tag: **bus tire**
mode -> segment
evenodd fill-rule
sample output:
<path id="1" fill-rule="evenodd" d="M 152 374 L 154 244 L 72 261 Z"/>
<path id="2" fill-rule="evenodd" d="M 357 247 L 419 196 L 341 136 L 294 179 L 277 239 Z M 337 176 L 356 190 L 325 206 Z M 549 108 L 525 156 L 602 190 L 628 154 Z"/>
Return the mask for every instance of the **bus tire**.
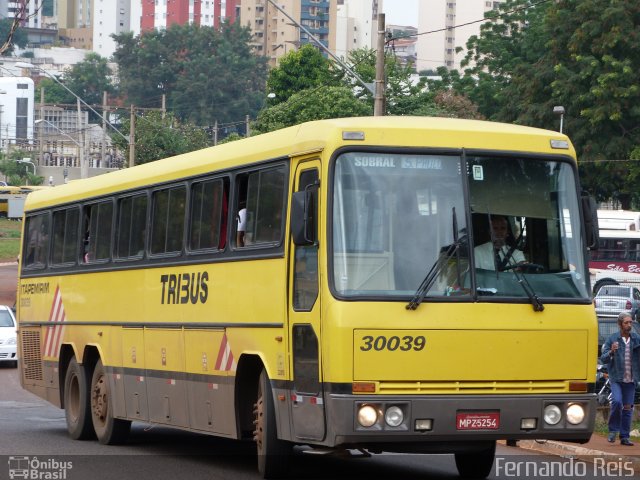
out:
<path id="1" fill-rule="evenodd" d="M 490 473 L 492 469 L 495 457 L 496 442 L 492 442 L 491 445 L 481 450 L 470 452 L 455 453 L 455 461 L 458 472 L 461 477 L 468 478 L 475 478 L 479 479 L 486 478 Z"/>
<path id="2" fill-rule="evenodd" d="M 258 469 L 263 478 L 278 478 L 286 475 L 289 465 L 289 460 L 292 450 L 292 445 L 288 442 L 277 439 L 277 432 L 273 394 L 266 370 L 262 369 L 259 379 L 257 401 L 254 407 L 255 422 L 254 439 L 257 445 Z"/>
<path id="3" fill-rule="evenodd" d="M 94 370 L 91 383 L 90 396 L 90 403 L 92 424 L 98 440 L 101 444 L 110 445 L 122 444 L 126 441 L 130 431 L 131 421 L 113 418 L 113 402 L 104 366 L 100 358 L 97 363 Z"/>
<path id="4" fill-rule="evenodd" d="M 70 437 L 76 440 L 81 440 L 94 438 L 94 434 L 89 407 L 89 381 L 84 367 L 78 363 L 74 355 L 71 359 L 66 372 L 64 386 L 64 404 L 67 427 Z"/>

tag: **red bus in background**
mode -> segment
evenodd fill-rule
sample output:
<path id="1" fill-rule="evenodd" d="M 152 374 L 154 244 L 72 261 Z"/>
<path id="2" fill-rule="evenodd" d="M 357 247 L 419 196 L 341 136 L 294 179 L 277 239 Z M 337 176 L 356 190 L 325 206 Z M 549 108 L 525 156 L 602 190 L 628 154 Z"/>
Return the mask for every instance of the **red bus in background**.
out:
<path id="1" fill-rule="evenodd" d="M 598 251 L 592 251 L 589 263 L 589 269 L 591 276 L 594 295 L 602 286 L 623 283 L 635 283 L 640 284 L 640 212 L 625 210 L 598 210 L 599 230 L 600 241 Z"/>

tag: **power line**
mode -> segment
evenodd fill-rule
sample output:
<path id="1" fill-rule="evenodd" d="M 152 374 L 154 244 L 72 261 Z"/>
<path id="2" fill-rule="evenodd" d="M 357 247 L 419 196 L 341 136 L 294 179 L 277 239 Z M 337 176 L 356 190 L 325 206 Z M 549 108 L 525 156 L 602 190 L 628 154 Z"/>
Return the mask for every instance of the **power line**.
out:
<path id="1" fill-rule="evenodd" d="M 499 14 L 495 16 L 485 18 L 449 27 L 413 34 L 389 38 L 386 43 L 389 43 L 400 39 L 416 37 L 446 31 L 450 31 L 462 27 L 478 23 L 499 19 L 507 15 L 531 8 L 551 1 L 553 0 L 540 0 L 540 1 L 508 11 Z"/>

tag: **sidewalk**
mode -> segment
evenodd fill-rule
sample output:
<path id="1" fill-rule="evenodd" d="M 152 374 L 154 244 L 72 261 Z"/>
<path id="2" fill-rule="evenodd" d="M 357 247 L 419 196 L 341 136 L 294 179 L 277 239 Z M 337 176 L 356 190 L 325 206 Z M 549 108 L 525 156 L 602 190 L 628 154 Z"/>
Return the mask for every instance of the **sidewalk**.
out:
<path id="1" fill-rule="evenodd" d="M 611 457 L 617 461 L 631 462 L 635 471 L 640 471 L 640 442 L 634 441 L 635 445 L 631 447 L 626 446 L 622 446 L 618 440 L 614 443 L 608 443 L 607 438 L 594 433 L 588 443 L 584 444 L 579 444 L 554 441 L 548 441 L 541 443 L 530 440 L 522 440 L 517 443 L 518 447 L 555 455 L 566 456 L 570 456 L 585 461 L 593 462 L 594 458 Z"/>

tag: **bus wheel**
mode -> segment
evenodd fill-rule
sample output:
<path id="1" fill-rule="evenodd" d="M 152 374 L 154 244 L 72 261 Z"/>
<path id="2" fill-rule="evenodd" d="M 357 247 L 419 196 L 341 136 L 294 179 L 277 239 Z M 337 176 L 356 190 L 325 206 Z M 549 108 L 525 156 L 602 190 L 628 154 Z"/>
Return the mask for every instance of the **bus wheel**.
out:
<path id="1" fill-rule="evenodd" d="M 492 442 L 490 446 L 484 449 L 473 452 L 455 453 L 455 463 L 460 476 L 466 478 L 486 478 L 490 473 L 493 466 L 495 455 L 496 443 Z"/>
<path id="2" fill-rule="evenodd" d="M 292 450 L 292 445 L 277 438 L 277 434 L 273 396 L 269 379 L 265 370 L 262 370 L 259 380 L 257 401 L 254 407 L 255 424 L 254 439 L 257 445 L 258 469 L 263 478 L 277 478 L 287 474 L 289 458 Z"/>
<path id="3" fill-rule="evenodd" d="M 113 405 L 107 378 L 104 367 L 101 360 L 98 360 L 92 377 L 90 395 L 91 417 L 94 429 L 99 442 L 102 444 L 112 445 L 124 443 L 128 436 L 130 430 L 131 422 L 126 420 L 113 418 Z"/>
<path id="4" fill-rule="evenodd" d="M 73 439 L 79 440 L 93 438 L 93 431 L 89 409 L 89 385 L 86 373 L 85 368 L 78 364 L 76 358 L 72 357 L 67 369 L 64 385 L 64 400 L 65 414 L 68 432 Z"/>

